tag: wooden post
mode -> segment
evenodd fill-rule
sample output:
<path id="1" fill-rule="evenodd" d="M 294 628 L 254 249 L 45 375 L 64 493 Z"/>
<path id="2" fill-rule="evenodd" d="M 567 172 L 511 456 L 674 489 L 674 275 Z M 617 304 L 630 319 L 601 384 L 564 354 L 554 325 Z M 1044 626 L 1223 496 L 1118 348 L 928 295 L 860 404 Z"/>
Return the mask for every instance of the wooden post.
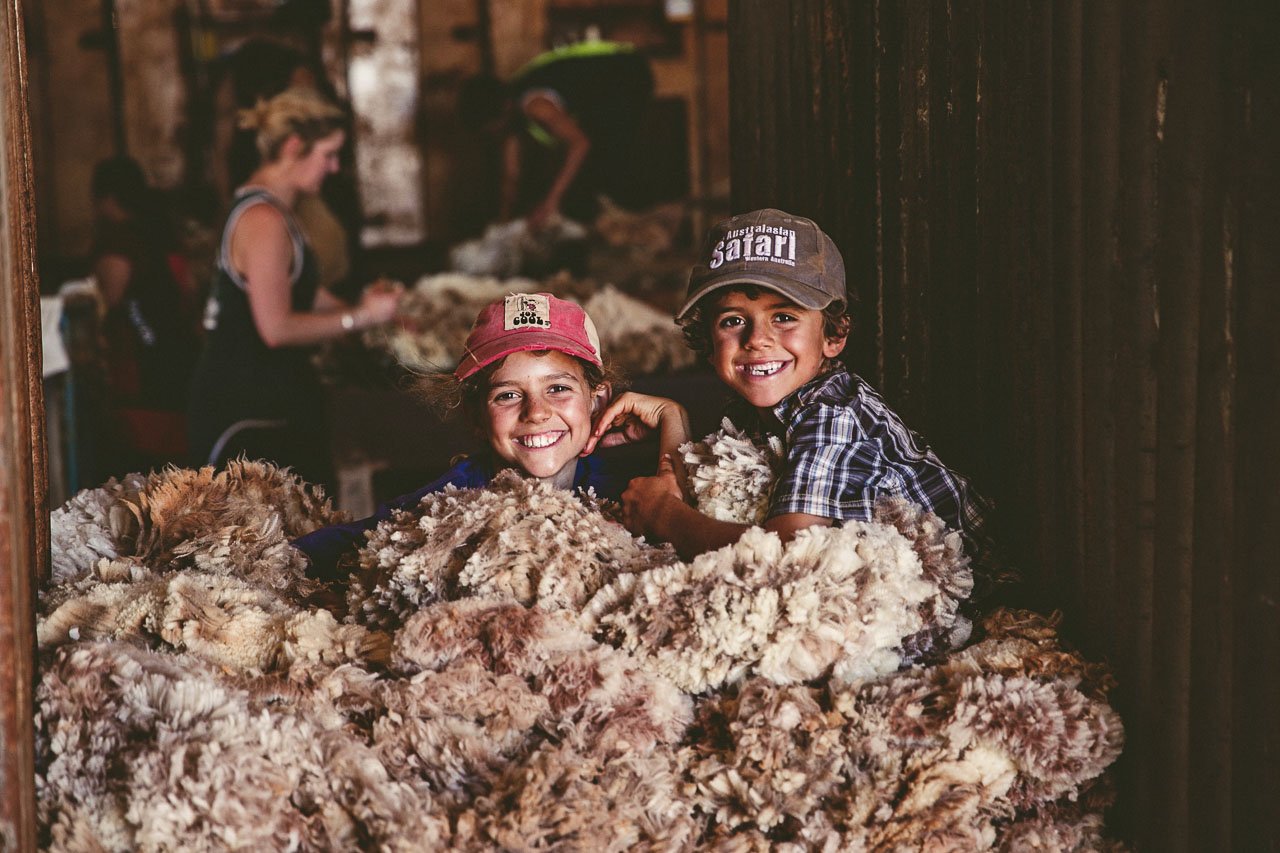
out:
<path id="1" fill-rule="evenodd" d="M 0 184 L 3 188 L 3 203 L 0 207 L 0 850 L 35 850 L 36 843 L 33 731 L 33 590 L 48 561 L 49 542 L 38 289 L 35 267 L 34 197 L 27 112 L 27 75 L 20 0 L 6 0 L 0 8 L 0 59 L 4 81 L 0 89 Z"/>

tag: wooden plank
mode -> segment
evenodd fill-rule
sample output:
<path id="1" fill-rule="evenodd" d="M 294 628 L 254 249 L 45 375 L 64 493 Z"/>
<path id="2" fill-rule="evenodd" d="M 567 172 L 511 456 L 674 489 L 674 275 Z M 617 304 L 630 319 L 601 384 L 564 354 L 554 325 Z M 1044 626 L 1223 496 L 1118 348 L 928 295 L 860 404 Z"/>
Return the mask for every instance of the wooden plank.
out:
<path id="1" fill-rule="evenodd" d="M 1152 0 L 1124 5 L 1122 22 L 1124 67 L 1120 117 L 1120 168 L 1122 176 L 1119 229 L 1120 287 L 1116 290 L 1115 383 L 1116 417 L 1115 510 L 1121 522 L 1116 530 L 1115 561 L 1117 568 L 1116 608 L 1125 617 L 1118 621 L 1113 660 L 1123 679 L 1115 701 L 1125 720 L 1134 720 L 1151 705 L 1153 599 L 1155 568 L 1156 356 L 1158 332 L 1156 251 L 1159 233 L 1157 180 L 1159 144 L 1163 134 L 1163 100 L 1167 79 L 1159 72 L 1168 48 L 1169 15 L 1165 4 Z M 1127 747 L 1117 769 L 1125 808 L 1119 810 L 1120 829 L 1130 836 L 1150 825 L 1150 787 L 1152 782 L 1144 772 L 1152 747 L 1149 726 L 1132 725 L 1127 728 Z"/>
<path id="2" fill-rule="evenodd" d="M 1058 482 L 1061 488 L 1063 528 L 1060 543 L 1058 577 L 1063 581 L 1053 591 L 1071 611 L 1077 610 L 1077 594 L 1083 579 L 1079 574 L 1084 563 L 1083 495 L 1084 491 L 1082 407 L 1083 384 L 1081 362 L 1083 357 L 1081 276 L 1082 234 L 1081 188 L 1084 165 L 1081 158 L 1082 130 L 1081 80 L 1082 68 L 1082 14 L 1079 0 L 1054 4 L 1053 54 L 1056 73 L 1053 86 L 1055 171 L 1052 190 L 1054 219 L 1054 248 L 1055 336 L 1059 351 L 1057 418 L 1059 426 L 1059 463 Z"/>
<path id="3" fill-rule="evenodd" d="M 1240 0 L 1227 7 L 1237 21 L 1229 46 L 1242 55 L 1244 126 L 1238 157 L 1242 174 L 1240 219 L 1236 247 L 1238 382 L 1236 414 L 1237 476 L 1232 526 L 1235 537 L 1232 614 L 1234 655 L 1232 765 L 1232 850 L 1280 850 L 1280 825 L 1275 816 L 1276 791 L 1280 789 L 1280 614 L 1280 578 L 1273 531 L 1280 508 L 1280 338 L 1276 326 L 1280 311 L 1280 288 L 1276 284 L 1280 260 L 1280 169 L 1280 57 L 1275 50 L 1280 28 L 1274 5 Z"/>
<path id="4" fill-rule="evenodd" d="M 0 373 L 0 849 L 35 850 L 36 841 L 33 709 L 34 581 L 46 571 L 48 548 L 48 517 L 42 391 L 38 281 L 35 272 L 35 228 L 29 130 L 26 111 L 27 82 L 21 4 L 12 0 L 0 7 L 0 51 L 3 57 L 3 95 L 0 104 L 0 184 L 4 189 L 4 213 L 0 230 Z"/>
<path id="5" fill-rule="evenodd" d="M 1155 743 L 1146 771 L 1154 781 L 1150 841 L 1154 849 L 1176 852 L 1189 849 L 1190 808 L 1188 782 L 1190 744 L 1191 632 L 1197 430 L 1196 413 L 1201 301 L 1205 259 L 1203 227 L 1209 210 L 1203 191 L 1209 128 L 1202 118 L 1210 111 L 1214 91 L 1211 56 L 1212 13 L 1198 13 L 1188 3 L 1175 15 L 1160 186 L 1161 228 L 1159 279 L 1160 348 L 1157 363 L 1159 387 L 1157 452 L 1156 561 L 1160 573 L 1154 591 L 1153 657 L 1151 706 L 1162 711 L 1151 720 Z"/>

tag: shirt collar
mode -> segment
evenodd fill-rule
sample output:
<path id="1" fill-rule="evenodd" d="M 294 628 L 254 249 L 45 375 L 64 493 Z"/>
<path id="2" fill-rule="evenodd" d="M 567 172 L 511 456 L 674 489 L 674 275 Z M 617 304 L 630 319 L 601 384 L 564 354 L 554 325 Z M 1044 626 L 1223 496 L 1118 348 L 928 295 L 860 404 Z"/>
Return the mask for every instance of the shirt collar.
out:
<path id="1" fill-rule="evenodd" d="M 843 364 L 839 364 L 833 369 L 819 374 L 778 402 L 771 410 L 780 423 L 788 424 L 798 410 L 814 399 L 832 379 L 847 373 L 846 369 Z"/>

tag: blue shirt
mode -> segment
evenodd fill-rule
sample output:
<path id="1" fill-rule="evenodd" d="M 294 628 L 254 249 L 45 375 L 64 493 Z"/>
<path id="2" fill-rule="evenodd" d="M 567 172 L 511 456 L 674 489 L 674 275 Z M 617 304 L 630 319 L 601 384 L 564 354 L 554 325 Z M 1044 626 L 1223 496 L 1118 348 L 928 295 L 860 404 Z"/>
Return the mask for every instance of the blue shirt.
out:
<path id="1" fill-rule="evenodd" d="M 796 512 L 828 518 L 838 523 L 850 520 L 871 520 L 877 499 L 886 495 L 900 496 L 935 513 L 951 528 L 962 532 L 968 554 L 978 560 L 990 546 L 983 531 L 986 502 L 972 490 L 965 478 L 946 466 L 865 381 L 841 367 L 812 379 L 771 408 L 782 429 L 787 456 L 771 497 L 769 517 Z"/>
<path id="2" fill-rule="evenodd" d="M 383 504 L 369 517 L 348 523 L 324 527 L 296 539 L 291 544 L 310 558 L 309 575 L 330 580 L 339 577 L 338 559 L 366 543 L 365 532 L 374 529 L 379 522 L 390 519 L 395 511 L 414 509 L 424 496 L 442 491 L 449 485 L 461 488 L 479 488 L 489 485 L 499 469 L 488 453 L 459 460 L 438 478 L 415 492 L 401 496 Z M 653 473 L 653 455 L 646 454 L 648 469 L 643 471 L 634 454 L 609 451 L 578 458 L 573 484 L 574 491 L 592 490 L 598 498 L 618 500 L 632 477 Z"/>

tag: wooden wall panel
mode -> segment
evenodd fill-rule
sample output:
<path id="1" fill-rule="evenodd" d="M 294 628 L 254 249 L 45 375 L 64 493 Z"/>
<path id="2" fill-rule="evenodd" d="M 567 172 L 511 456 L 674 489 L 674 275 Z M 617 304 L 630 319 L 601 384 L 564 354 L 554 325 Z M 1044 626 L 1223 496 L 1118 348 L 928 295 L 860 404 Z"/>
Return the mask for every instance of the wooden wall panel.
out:
<path id="1" fill-rule="evenodd" d="M 39 287 L 35 272 L 35 224 L 30 137 L 27 115 L 27 79 L 20 0 L 0 4 L 0 167 L 3 202 L 0 206 L 0 850 L 36 850 L 33 698 L 34 612 L 36 580 L 47 565 L 49 537 L 40 344 Z"/>
<path id="2" fill-rule="evenodd" d="M 1066 613 L 1065 631 L 1088 655 L 1113 665 L 1129 743 L 1116 769 L 1120 798 L 1110 821 L 1114 833 L 1148 850 L 1280 850 L 1273 810 L 1280 771 L 1280 573 L 1266 531 L 1280 512 L 1280 256 L 1280 180 L 1274 156 L 1280 145 L 1279 17 L 1265 0 L 1237 0 L 1214 10 L 1197 3 L 994 2 L 959 0 L 894 5 L 872 0 L 742 0 L 730 8 L 733 209 L 777 206 L 818 219 L 844 251 L 857 314 L 847 358 L 953 464 L 998 501 L 1001 538 L 1026 578 L 1014 601 Z"/>

